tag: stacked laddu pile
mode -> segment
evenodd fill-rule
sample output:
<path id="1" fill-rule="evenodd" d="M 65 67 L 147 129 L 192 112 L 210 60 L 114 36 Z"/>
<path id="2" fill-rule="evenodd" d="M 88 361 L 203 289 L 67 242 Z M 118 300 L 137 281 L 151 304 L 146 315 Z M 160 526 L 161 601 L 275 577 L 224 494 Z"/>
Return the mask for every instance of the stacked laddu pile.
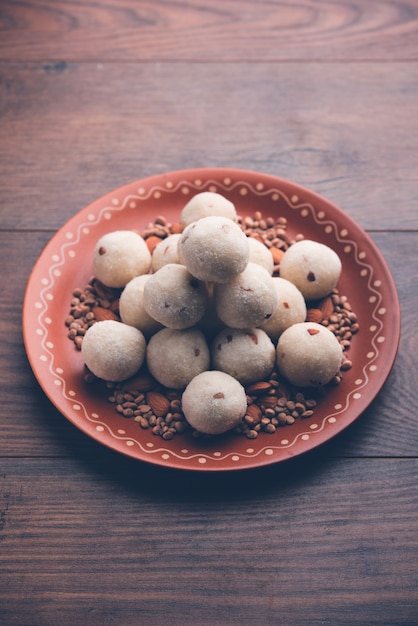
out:
<path id="1" fill-rule="evenodd" d="M 335 289 L 341 273 L 341 261 L 332 249 L 318 242 L 303 240 L 296 242 L 285 251 L 280 264 L 280 277 L 273 276 L 273 258 L 270 250 L 257 240 L 246 236 L 238 223 L 234 205 L 220 194 L 204 192 L 194 196 L 183 209 L 180 218 L 182 232 L 170 235 L 158 244 L 151 254 L 143 238 L 134 231 L 112 231 L 99 239 L 93 253 L 93 273 L 104 286 L 121 289 L 119 308 L 121 321 L 103 320 L 92 324 L 85 333 L 81 346 L 84 363 L 94 375 L 107 381 L 120 382 L 133 377 L 144 365 L 163 387 L 181 392 L 181 408 L 188 423 L 201 434 L 221 434 L 236 427 L 247 413 L 246 386 L 264 379 L 276 369 L 289 383 L 302 387 L 324 387 L 338 373 L 343 361 L 343 350 L 335 335 L 323 325 L 307 321 L 307 303 L 325 297 Z"/>

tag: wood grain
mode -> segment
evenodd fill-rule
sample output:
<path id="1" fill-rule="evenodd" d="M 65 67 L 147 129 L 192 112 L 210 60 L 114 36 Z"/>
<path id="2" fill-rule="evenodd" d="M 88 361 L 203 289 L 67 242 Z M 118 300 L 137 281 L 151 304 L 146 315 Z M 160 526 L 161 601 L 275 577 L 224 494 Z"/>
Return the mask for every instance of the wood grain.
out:
<path id="1" fill-rule="evenodd" d="M 418 65 L 409 63 L 367 64 L 352 63 L 310 64 L 152 64 L 97 64 L 65 65 L 52 69 L 47 65 L 0 65 L 0 143 L 3 155 L 0 194 L 0 225 L 4 228 L 59 228 L 68 218 L 93 200 L 121 185 L 152 174 L 190 167 L 228 166 L 274 174 L 306 186 L 332 200 L 367 229 L 413 229 L 418 227 L 417 199 L 418 133 L 417 99 Z M 399 94 L 402 94 L 402 111 L 398 110 Z"/>
<path id="2" fill-rule="evenodd" d="M 253 61 L 314 60 L 416 60 L 416 41 L 418 33 L 418 7 L 415 0 L 399 2 L 388 0 L 380 2 L 375 0 L 318 2 L 314 0 L 301 0 L 297 3 L 248 0 L 215 0 L 209 3 L 198 0 L 186 2 L 136 2 L 132 0 L 92 2 L 67 2 L 51 0 L 41 3 L 32 1 L 22 3 L 2 2 L 1 22 L 6 26 L 0 40 L 0 59 L 26 61 L 58 60 L 63 61 L 107 60 L 127 61 L 172 60 L 201 61 Z"/>
<path id="3" fill-rule="evenodd" d="M 418 610 L 418 596 L 410 594 L 410 581 L 416 578 L 417 541 L 409 523 L 417 508 L 416 486 L 417 460 L 311 461 L 311 466 L 292 464 L 285 479 L 278 471 L 251 474 L 246 481 L 236 477 L 159 472 L 127 463 L 113 467 L 87 458 L 81 460 L 1 460 L 0 469 L 2 489 L 2 516 L 0 566 L 0 605 L 5 623 L 30 624 L 118 623 L 133 624 L 305 624 L 412 624 Z"/>
<path id="4" fill-rule="evenodd" d="M 417 569 L 418 502 L 416 489 L 418 437 L 416 372 L 418 287 L 415 263 L 418 240 L 418 0 L 300 0 L 296 3 L 273 0 L 182 0 L 4 1 L 0 2 L 0 624 L 6 626 L 105 625 L 236 626 L 416 626 L 418 614 Z M 51 405 L 32 374 L 23 346 L 21 313 L 25 286 L 35 261 L 52 234 L 82 207 L 118 186 L 159 172 L 203 166 L 235 167 L 274 174 L 298 182 L 329 198 L 369 231 L 393 272 L 401 303 L 402 329 L 399 355 L 385 386 L 365 413 L 337 438 L 301 457 L 254 471 L 219 473 L 173 471 L 135 461 L 108 449 L 79 432 Z"/>

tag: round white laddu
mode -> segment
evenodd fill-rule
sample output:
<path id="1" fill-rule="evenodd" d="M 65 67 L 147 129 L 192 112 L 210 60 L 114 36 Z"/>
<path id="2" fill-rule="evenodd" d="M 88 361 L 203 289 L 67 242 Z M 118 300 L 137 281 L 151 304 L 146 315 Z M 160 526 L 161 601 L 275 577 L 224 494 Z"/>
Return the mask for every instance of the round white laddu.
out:
<path id="1" fill-rule="evenodd" d="M 164 328 L 155 334 L 148 342 L 146 353 L 146 357 L 148 368 L 156 380 L 166 387 L 173 389 L 183 389 L 198 374 L 208 369 L 210 365 L 210 352 L 204 334 L 199 330 L 194 328 L 182 330 Z"/>
<path id="2" fill-rule="evenodd" d="M 248 241 L 250 246 L 250 251 L 249 262 L 256 263 L 262 266 L 272 275 L 274 270 L 274 262 L 272 254 L 269 249 L 260 241 L 252 237 L 248 237 Z"/>
<path id="3" fill-rule="evenodd" d="M 249 247 L 248 238 L 237 224 L 227 217 L 209 216 L 192 223 L 185 228 L 179 240 L 179 257 L 193 276 L 203 281 L 219 283 L 227 283 L 246 268 L 249 258 Z"/>
<path id="4" fill-rule="evenodd" d="M 343 351 L 335 335 L 327 328 L 319 324 L 311 322 L 302 322 L 291 326 L 283 332 L 278 341 L 276 350 L 278 370 L 291 383 L 300 387 L 312 387 L 326 385 L 339 371 L 343 357 Z"/>
<path id="5" fill-rule="evenodd" d="M 167 237 L 157 244 L 152 253 L 152 260 L 151 264 L 152 270 L 154 273 L 164 265 L 171 263 L 181 264 L 178 251 L 178 242 L 181 236 L 180 234 L 172 234 Z"/>
<path id="6" fill-rule="evenodd" d="M 201 373 L 191 380 L 182 395 L 182 409 L 186 419 L 191 426 L 201 433 L 212 435 L 222 434 L 232 429 L 238 425 L 246 412 L 247 406 L 247 400 L 244 387 L 233 377 L 223 372 L 212 370 Z"/>
<path id="7" fill-rule="evenodd" d="M 263 322 L 260 326 L 269 336 L 272 340 L 276 341 L 283 331 L 287 328 L 296 323 L 304 322 L 306 320 L 307 310 L 305 299 L 297 287 L 289 281 L 280 277 L 272 277 L 278 298 L 278 304 L 272 316 L 267 321 Z"/>
<path id="8" fill-rule="evenodd" d="M 180 221 L 181 225 L 186 226 L 202 218 L 210 216 L 215 216 L 226 217 L 232 220 L 236 218 L 236 210 L 234 204 L 222 195 L 214 192 L 207 191 L 196 194 L 190 200 L 183 208 L 180 215 Z"/>
<path id="9" fill-rule="evenodd" d="M 309 240 L 303 240 L 297 242 L 288 248 L 281 259 L 280 266 L 280 276 L 292 282 L 302 293 L 306 300 L 319 299 L 328 295 L 336 286 L 340 277 L 342 268 L 341 260 L 334 250 L 327 246 L 318 242 Z"/>
<path id="10" fill-rule="evenodd" d="M 192 327 L 204 316 L 208 303 L 208 294 L 205 284 L 190 274 L 185 266 L 177 264 L 168 264 L 163 266 L 149 278 L 144 287 L 144 308 L 150 316 L 168 328 L 181 329 Z"/>
<path id="11" fill-rule="evenodd" d="M 137 373 L 143 363 L 145 357 L 146 343 L 143 333 L 135 328 L 113 320 L 104 320 L 95 323 L 87 330 L 81 345 L 81 350 L 84 361 L 89 370 L 97 377 L 107 381 L 119 382 L 127 379 Z"/>
<path id="12" fill-rule="evenodd" d="M 96 243 L 93 253 L 93 273 L 105 286 L 116 288 L 122 288 L 134 277 L 148 272 L 151 265 L 151 255 L 144 239 L 137 233 L 133 231 L 121 231 L 113 231 L 102 236 Z"/>
<path id="13" fill-rule="evenodd" d="M 142 331 L 147 336 L 153 334 L 161 328 L 161 324 L 152 318 L 145 310 L 143 301 L 144 287 L 151 274 L 145 274 L 136 277 L 127 283 L 120 296 L 119 303 L 119 311 L 122 322 L 135 327 Z"/>
<path id="14" fill-rule="evenodd" d="M 214 290 L 214 298 L 216 310 L 219 317 L 229 328 L 254 328 L 272 317 L 278 303 L 278 297 L 274 285 L 273 278 L 264 267 L 255 263 L 249 263 L 244 271 L 225 284 L 216 284 Z"/>
<path id="15" fill-rule="evenodd" d="M 244 385 L 261 380 L 272 372 L 276 358 L 275 347 L 266 333 L 257 327 L 249 330 L 226 328 L 221 331 L 212 343 L 211 348 L 212 363 L 215 369 L 228 373 Z"/>

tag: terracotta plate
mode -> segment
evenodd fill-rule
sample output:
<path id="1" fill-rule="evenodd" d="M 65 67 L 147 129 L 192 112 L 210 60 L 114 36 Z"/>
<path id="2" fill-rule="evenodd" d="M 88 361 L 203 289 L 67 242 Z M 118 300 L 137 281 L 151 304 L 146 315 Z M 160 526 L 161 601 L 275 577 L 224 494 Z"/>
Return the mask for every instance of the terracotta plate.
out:
<path id="1" fill-rule="evenodd" d="M 23 327 L 26 350 L 35 375 L 50 400 L 75 426 L 94 439 L 117 451 L 140 460 L 168 467 L 207 471 L 244 469 L 279 462 L 308 451 L 328 440 L 350 425 L 374 399 L 385 382 L 394 362 L 399 342 L 400 314 L 396 289 L 389 270 L 379 251 L 365 232 L 342 211 L 320 196 L 291 182 L 259 173 L 229 169 L 195 169 L 162 174 L 128 184 L 97 200 L 79 212 L 62 227 L 45 247 L 30 276 L 23 306 Z M 288 219 L 290 235 L 301 234 L 333 247 L 342 259 L 343 271 L 339 286 L 340 293 L 346 295 L 359 319 L 360 331 L 353 339 L 348 356 L 354 365 L 338 387 L 332 389 L 320 402 L 313 417 L 278 429 L 273 435 L 263 434 L 253 441 L 237 435 L 225 435 L 205 443 L 182 434 L 167 442 L 140 427 L 137 423 L 116 414 L 113 406 L 90 386 L 84 383 L 82 357 L 68 338 L 64 321 L 67 316 L 73 288 L 85 286 L 92 274 L 91 259 L 94 244 L 102 234 L 117 229 L 142 229 L 159 214 L 171 221 L 178 221 L 180 210 L 191 196 L 203 190 L 217 191 L 233 201 L 239 214 L 252 216 L 255 210 L 261 210 L 264 216 L 283 216 Z"/>

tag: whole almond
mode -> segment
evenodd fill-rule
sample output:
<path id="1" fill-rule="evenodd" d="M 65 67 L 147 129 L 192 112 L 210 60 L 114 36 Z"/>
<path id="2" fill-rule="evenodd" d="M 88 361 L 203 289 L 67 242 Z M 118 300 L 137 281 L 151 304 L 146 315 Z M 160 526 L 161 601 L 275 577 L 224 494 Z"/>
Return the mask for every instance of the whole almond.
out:
<path id="1" fill-rule="evenodd" d="M 108 320 L 119 321 L 118 318 L 112 310 L 101 307 L 93 307 L 92 311 L 95 317 L 96 321 L 103 321 Z"/>
<path id="2" fill-rule="evenodd" d="M 329 297 L 324 298 L 319 304 L 319 309 L 321 310 L 323 317 L 323 319 L 329 319 L 329 317 L 333 314 L 334 310 L 334 305 L 331 297 L 327 296 Z"/>
<path id="3" fill-rule="evenodd" d="M 284 254 L 284 251 L 274 246 L 270 247 L 270 251 L 273 257 L 274 265 L 279 265 L 281 261 Z"/>
<path id="4" fill-rule="evenodd" d="M 277 402 L 277 397 L 273 395 L 269 396 L 270 395 L 266 395 L 261 397 L 261 398 L 257 400 L 258 403 L 266 408 L 273 408 L 276 406 Z"/>
<path id="5" fill-rule="evenodd" d="M 97 279 L 95 279 L 93 285 L 95 291 L 101 300 L 112 300 L 117 292 L 115 288 L 108 287 L 102 283 Z"/>
<path id="6" fill-rule="evenodd" d="M 259 421 L 261 419 L 262 413 L 262 412 L 259 406 L 255 404 L 249 404 L 245 413 L 254 419 L 255 421 Z"/>
<path id="7" fill-rule="evenodd" d="M 247 332 L 246 334 L 247 334 L 256 346 L 258 343 L 258 339 L 257 335 L 251 332 Z"/>
<path id="8" fill-rule="evenodd" d="M 320 323 L 321 322 L 323 318 L 323 314 L 321 310 L 317 308 L 310 308 L 312 309 L 308 309 L 307 314 L 306 320 L 307 322 L 311 322 Z"/>
<path id="9" fill-rule="evenodd" d="M 256 395 L 265 393 L 271 388 L 271 384 L 267 382 L 263 381 L 262 381 L 251 384 L 246 390 L 248 395 Z"/>
<path id="10" fill-rule="evenodd" d="M 119 298 L 118 298 L 114 300 L 113 300 L 109 308 L 111 308 L 109 309 L 115 313 L 119 312 Z"/>
<path id="11" fill-rule="evenodd" d="M 162 241 L 162 238 L 159 237 L 154 235 L 150 235 L 145 241 L 150 253 L 152 253 L 156 246 L 156 245 Z"/>
<path id="12" fill-rule="evenodd" d="M 147 403 L 151 408 L 152 412 L 158 417 L 165 417 L 168 412 L 170 404 L 168 399 L 159 392 L 149 391 L 146 396 Z"/>
<path id="13" fill-rule="evenodd" d="M 155 379 L 147 375 L 142 375 L 140 374 L 129 380 L 129 384 L 130 388 L 135 388 L 139 393 L 144 393 L 148 392 L 152 390 L 156 387 L 156 383 Z"/>

